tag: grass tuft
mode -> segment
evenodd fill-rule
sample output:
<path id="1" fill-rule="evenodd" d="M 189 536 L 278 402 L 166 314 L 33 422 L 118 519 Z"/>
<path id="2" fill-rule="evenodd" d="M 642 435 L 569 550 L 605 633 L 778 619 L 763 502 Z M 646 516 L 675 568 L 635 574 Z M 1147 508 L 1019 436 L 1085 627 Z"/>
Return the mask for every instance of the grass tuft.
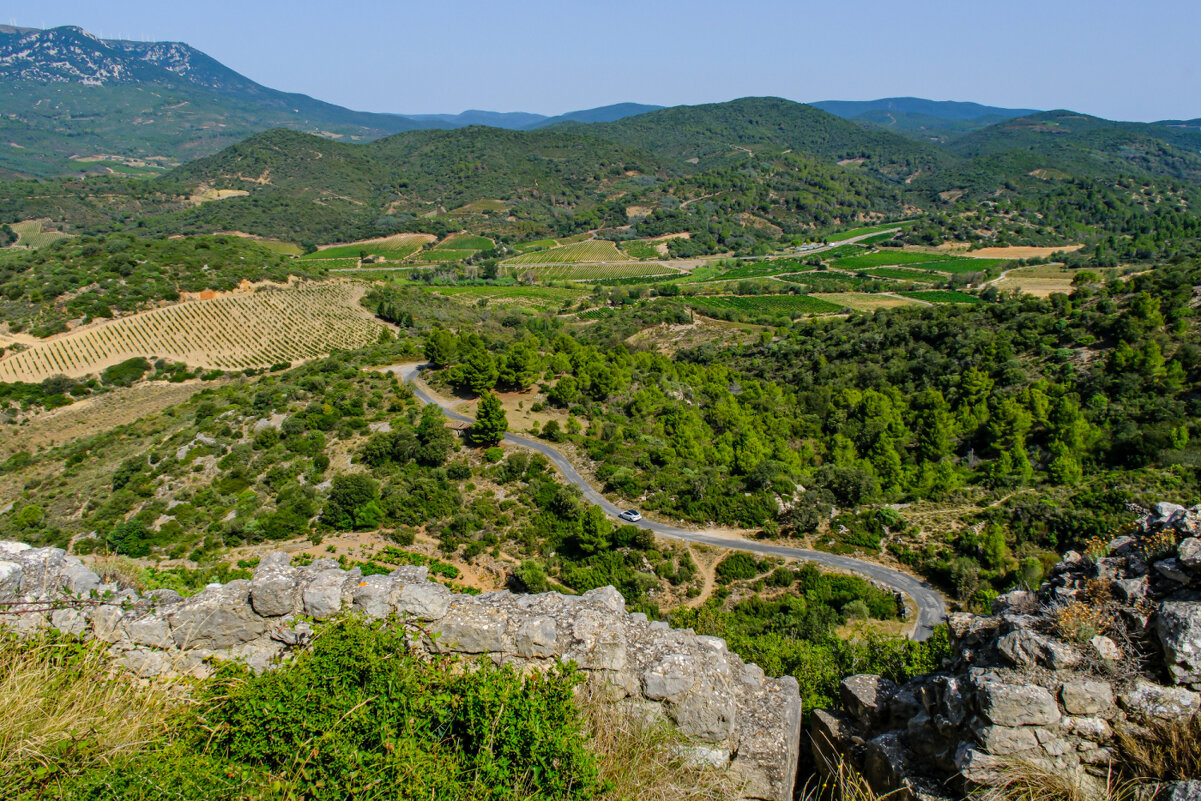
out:
<path id="1" fill-rule="evenodd" d="M 0 631 L 0 705 L 5 719 L 0 727 L 0 798 L 15 798 L 37 786 L 45 786 L 94 767 L 108 764 L 160 735 L 173 705 L 172 685 L 165 683 L 143 683 L 114 671 L 112 661 L 102 643 L 80 641 L 52 633 L 28 638 Z"/>

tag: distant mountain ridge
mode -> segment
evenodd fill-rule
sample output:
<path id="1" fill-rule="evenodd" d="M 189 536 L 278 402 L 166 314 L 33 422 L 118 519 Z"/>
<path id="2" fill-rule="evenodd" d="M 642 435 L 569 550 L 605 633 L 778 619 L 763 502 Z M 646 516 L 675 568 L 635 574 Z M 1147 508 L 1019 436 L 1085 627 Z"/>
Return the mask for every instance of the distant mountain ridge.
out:
<path id="1" fill-rule="evenodd" d="M 1006 120 L 1038 113 L 1035 109 L 1015 109 L 984 105 L 972 102 L 938 101 L 912 97 L 895 97 L 866 101 L 822 101 L 811 104 L 837 116 L 867 125 L 886 128 L 910 137 L 946 143 L 966 134 Z"/>
<path id="2" fill-rule="evenodd" d="M 970 121 L 985 117 L 1010 118 L 1037 113 L 1037 109 L 1016 109 L 990 106 L 972 102 L 950 101 L 938 101 L 913 97 L 896 97 L 865 101 L 847 101 L 829 100 L 810 104 L 842 118 L 855 118 L 869 112 L 890 111 L 919 115 L 954 121 Z"/>
<path id="3" fill-rule="evenodd" d="M 540 114 L 470 111 L 455 115 L 402 115 L 355 111 L 301 94 L 284 92 L 263 86 L 185 43 L 103 40 L 74 25 L 43 30 L 0 25 L 0 106 L 6 113 L 0 120 L 0 134 L 10 146 L 0 151 L 0 178 L 6 174 L 43 176 L 134 165 L 143 170 L 172 165 L 215 152 L 262 131 L 281 126 L 345 141 L 367 141 L 409 130 L 483 125 L 514 129 L 526 129 L 567 119 L 610 120 L 656 107 L 628 104 L 576 111 L 552 119 Z"/>

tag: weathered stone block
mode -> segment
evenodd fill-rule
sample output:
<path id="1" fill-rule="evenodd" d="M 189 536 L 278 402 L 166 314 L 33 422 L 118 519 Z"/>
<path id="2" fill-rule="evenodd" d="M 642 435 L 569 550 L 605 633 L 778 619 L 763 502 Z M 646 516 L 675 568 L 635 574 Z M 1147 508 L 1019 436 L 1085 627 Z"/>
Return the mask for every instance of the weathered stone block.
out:
<path id="1" fill-rule="evenodd" d="M 1112 713 L 1114 705 L 1114 696 L 1111 686 L 1105 682 L 1085 680 L 1066 682 L 1060 690 L 1060 697 L 1066 712 L 1071 715 L 1095 715 L 1101 713 Z"/>
<path id="2" fill-rule="evenodd" d="M 1177 684 L 1201 682 L 1201 601 L 1164 601 L 1154 619 L 1155 631 L 1163 648 L 1169 672 Z"/>
<path id="3" fill-rule="evenodd" d="M 1145 720 L 1155 719 L 1168 720 L 1192 717 L 1201 707 L 1201 695 L 1178 687 L 1167 687 L 1140 680 L 1130 691 L 1120 694 L 1118 698 L 1119 703 L 1133 718 Z"/>
<path id="4" fill-rule="evenodd" d="M 299 605 L 298 600 L 298 571 L 284 564 L 280 566 L 278 557 L 273 563 L 264 566 L 261 562 L 251 582 L 250 595 L 255 612 L 265 617 L 276 617 L 294 613 Z M 278 555 L 272 554 L 265 559 Z M 278 556 L 287 557 L 286 553 Z"/>
<path id="5" fill-rule="evenodd" d="M 393 580 L 390 576 L 382 575 L 370 575 L 361 578 L 352 591 L 352 603 L 355 609 L 365 614 L 370 618 L 385 618 L 394 611 L 391 599 L 393 590 Z"/>
<path id="6" fill-rule="evenodd" d="M 125 627 L 129 639 L 136 644 L 150 646 L 156 648 L 167 648 L 174 645 L 170 630 L 165 620 L 154 615 L 147 615 L 127 622 Z"/>
<path id="7" fill-rule="evenodd" d="M 899 688 L 891 681 L 876 675 L 861 674 L 845 678 L 840 684 L 839 691 L 843 706 L 862 726 L 870 728 L 878 724 L 887 713 L 887 705 Z"/>
<path id="8" fill-rule="evenodd" d="M 267 629 L 267 622 L 255 613 L 249 601 L 250 581 L 239 580 L 208 589 L 185 602 L 174 606 L 164 614 L 172 630 L 172 637 L 179 648 L 204 648 L 216 650 L 227 648 L 260 637 Z"/>
<path id="9" fill-rule="evenodd" d="M 978 689 L 978 700 L 981 713 L 992 723 L 1003 726 L 1048 725 L 1056 723 L 1061 716 L 1056 701 L 1045 688 L 1034 685 L 1018 685 L 990 681 L 982 684 Z"/>
<path id="10" fill-rule="evenodd" d="M 445 586 L 430 582 L 397 585 L 393 592 L 393 601 L 396 611 L 399 615 L 425 621 L 437 620 L 446 614 L 450 604 L 451 593 Z"/>
<path id="11" fill-rule="evenodd" d="M 986 725 L 976 729 L 975 734 L 980 745 L 991 754 L 1000 755 L 1010 754 L 1033 749 L 1040 746 L 1033 727 L 1012 727 L 993 725 Z"/>
<path id="12" fill-rule="evenodd" d="M 342 606 L 342 593 L 347 574 L 338 568 L 319 572 L 302 591 L 303 606 L 305 613 L 319 620 L 328 618 L 338 613 Z"/>
<path id="13" fill-rule="evenodd" d="M 554 619 L 548 616 L 537 616 L 526 621 L 519 627 L 515 635 L 515 647 L 518 655 L 524 657 L 548 657 L 554 655 L 558 644 L 557 631 Z"/>

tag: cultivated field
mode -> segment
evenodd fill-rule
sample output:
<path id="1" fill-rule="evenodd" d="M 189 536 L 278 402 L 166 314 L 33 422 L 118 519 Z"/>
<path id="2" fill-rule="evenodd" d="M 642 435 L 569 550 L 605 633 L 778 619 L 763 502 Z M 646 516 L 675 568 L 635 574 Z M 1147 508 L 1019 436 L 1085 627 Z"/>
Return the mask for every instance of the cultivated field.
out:
<path id="1" fill-rule="evenodd" d="M 906 281 L 913 281 L 930 283 L 945 280 L 946 276 L 938 273 L 915 269 L 908 269 L 899 267 L 891 268 L 875 268 L 862 271 L 866 274 L 874 277 Z"/>
<path id="2" fill-rule="evenodd" d="M 915 305 L 912 300 L 902 297 L 880 294 L 847 292 L 849 293 L 815 293 L 809 296 L 843 307 L 859 311 L 872 311 L 883 308 L 893 308 L 901 306 L 911 306 Z"/>
<path id="3" fill-rule="evenodd" d="M 843 270 L 856 271 L 879 267 L 905 266 L 928 271 L 952 274 L 980 272 L 992 266 L 1003 264 L 1004 260 L 948 256 L 941 256 L 928 253 L 909 251 L 892 251 L 886 250 L 847 256 L 836 259 L 831 263 L 831 267 Z"/>
<path id="4" fill-rule="evenodd" d="M 483 301 L 488 305 L 518 306 L 543 311 L 559 311 L 565 304 L 577 302 L 588 294 L 587 291 L 560 287 L 516 286 L 450 286 L 448 287 L 431 287 L 427 291 L 448 296 L 460 301 L 475 304 Z"/>
<path id="5" fill-rule="evenodd" d="M 537 281 L 560 280 L 597 280 L 659 276 L 670 278 L 681 274 L 658 263 L 631 262 L 611 264 L 560 264 L 545 266 L 533 265 L 527 266 L 508 264 L 508 273 L 519 278 L 529 277 Z"/>
<path id="6" fill-rule="evenodd" d="M 564 264 L 633 261 L 632 257 L 619 249 L 612 241 L 602 240 L 591 240 L 538 251 L 524 253 L 506 260 L 505 264 L 515 265 L 534 264 Z"/>
<path id="7" fill-rule="evenodd" d="M 860 236 L 882 232 L 905 227 L 913 222 L 903 222 L 901 223 L 893 223 L 871 226 L 860 227 L 830 235 L 826 237 L 826 241 L 831 243 L 840 242 Z"/>
<path id="8" fill-rule="evenodd" d="M 976 296 L 952 290 L 931 290 L 927 291 L 920 291 L 902 292 L 896 293 L 905 297 L 929 303 L 982 303 L 981 299 Z"/>
<path id="9" fill-rule="evenodd" d="M 1035 258 L 1046 258 L 1057 252 L 1073 252 L 1082 248 L 1083 244 L 1072 244 L 1050 247 L 1018 246 L 984 248 L 970 252 L 969 256 L 981 258 L 995 258 L 1009 260 Z"/>
<path id="10" fill-rule="evenodd" d="M 47 230 L 42 220 L 33 220 L 14 223 L 9 226 L 19 237 L 14 245 L 19 247 L 36 248 L 50 244 L 61 239 L 67 238 L 71 235 L 51 230 Z"/>
<path id="11" fill-rule="evenodd" d="M 655 243 L 644 240 L 632 240 L 621 243 L 621 249 L 630 256 L 636 259 L 642 259 L 651 260 L 661 258 L 663 254 L 660 253 Z"/>
<path id="12" fill-rule="evenodd" d="M 788 259 L 778 259 L 768 261 L 742 262 L 728 269 L 715 271 L 710 274 L 710 268 L 699 268 L 696 272 L 701 281 L 719 281 L 770 276 L 810 271 L 815 269 L 798 261 Z"/>
<path id="13" fill-rule="evenodd" d="M 210 300 L 192 301 L 107 322 L 52 339 L 0 359 L 0 382 L 37 382 L 56 374 L 80 378 L 136 356 L 161 358 L 205 369 L 238 370 L 306 359 L 327 354 L 334 349 L 361 347 L 375 340 L 383 326 L 357 302 L 365 289 L 356 283 L 305 284 L 246 295 L 227 295 Z"/>
<path id="14" fill-rule="evenodd" d="M 426 244 L 436 241 L 434 235 L 414 233 L 405 233 L 392 236 L 324 247 L 312 254 L 302 257 L 308 259 L 353 258 L 357 260 L 364 251 L 368 256 L 395 261 L 400 261 L 416 253 Z"/>
<path id="15" fill-rule="evenodd" d="M 1076 273 L 1059 265 L 1051 264 L 1016 268 L 1007 272 L 1005 276 L 992 283 L 999 290 L 1016 290 L 1039 297 L 1047 297 L 1054 293 L 1070 293 L 1072 289 L 1072 280 Z"/>

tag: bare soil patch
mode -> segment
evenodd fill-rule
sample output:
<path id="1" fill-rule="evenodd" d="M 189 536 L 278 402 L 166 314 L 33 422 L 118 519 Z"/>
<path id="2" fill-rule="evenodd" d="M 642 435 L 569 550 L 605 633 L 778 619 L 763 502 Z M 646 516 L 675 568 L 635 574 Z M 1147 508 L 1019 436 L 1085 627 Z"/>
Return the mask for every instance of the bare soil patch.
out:
<path id="1" fill-rule="evenodd" d="M 1046 258 L 1057 252 L 1073 252 L 1082 248 L 1084 244 L 1069 244 L 1063 245 L 1046 247 L 1024 246 L 992 247 L 969 251 L 965 255 L 978 258 L 1015 259 L 1038 258 Z"/>
<path id="2" fill-rule="evenodd" d="M 812 297 L 823 299 L 859 311 L 873 311 L 877 309 L 915 305 L 912 300 L 899 296 L 863 293 L 813 293 Z"/>
<path id="3" fill-rule="evenodd" d="M 193 205 L 200 205 L 204 203 L 234 197 L 245 196 L 250 193 L 244 190 L 224 189 L 216 189 L 202 185 L 198 187 L 189 199 L 189 202 Z"/>
<path id="4" fill-rule="evenodd" d="M 644 329 L 628 337 L 625 341 L 635 346 L 652 348 L 662 353 L 671 354 L 683 347 L 692 347 L 709 342 L 716 342 L 745 344 L 757 339 L 761 331 L 770 329 L 760 327 L 717 320 L 697 315 L 691 324 L 672 324 L 664 323 Z"/>
<path id="5" fill-rule="evenodd" d="M 147 382 L 78 401 L 72 405 L 34 415 L 19 424 L 7 428 L 5 437 L 0 437 L 0 460 L 20 451 L 35 452 L 106 431 L 121 425 L 132 423 L 159 412 L 171 406 L 182 403 L 201 390 L 222 385 L 222 381 L 205 382 L 195 380 L 179 383 Z"/>
<path id="6" fill-rule="evenodd" d="M 1018 268 L 1009 271 L 1001 278 L 994 282 L 994 286 L 1001 290 L 1016 290 L 1038 297 L 1047 297 L 1054 293 L 1068 293 L 1072 291 L 1072 280 L 1075 273 L 1058 265 L 1039 265 L 1030 267 Z"/>

